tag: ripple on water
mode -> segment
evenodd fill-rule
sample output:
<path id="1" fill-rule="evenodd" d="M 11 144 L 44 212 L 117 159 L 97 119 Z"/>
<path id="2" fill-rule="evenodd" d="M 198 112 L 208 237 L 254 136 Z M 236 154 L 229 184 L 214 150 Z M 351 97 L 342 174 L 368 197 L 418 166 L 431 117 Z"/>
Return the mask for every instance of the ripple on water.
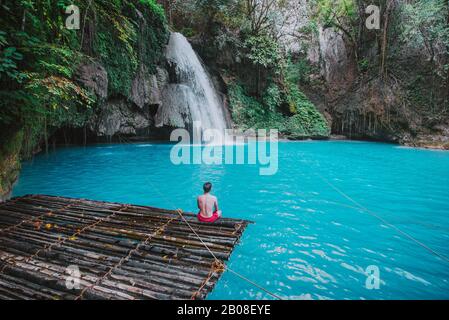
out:
<path id="1" fill-rule="evenodd" d="M 297 143 L 279 143 L 279 172 L 273 176 L 259 176 L 257 166 L 222 165 L 218 166 L 193 165 L 175 166 L 170 161 L 171 145 L 144 143 L 62 148 L 48 155 L 38 155 L 32 161 L 24 162 L 19 181 L 14 190 L 14 196 L 32 193 L 50 194 L 165 207 L 180 207 L 188 211 L 196 211 L 195 196 L 201 192 L 202 182 L 211 181 L 225 216 L 244 218 L 255 221 L 246 231 L 228 263 L 230 267 L 284 297 L 294 299 L 449 299 L 449 269 L 446 263 L 401 235 L 391 227 L 360 209 L 317 177 L 317 172 L 356 201 L 386 220 L 442 254 L 449 256 L 449 187 L 449 153 L 410 149 L 399 149 L 392 145 L 361 142 L 319 142 Z M 214 299 L 270 299 L 270 296 L 229 273 L 225 272 L 209 298 Z M 382 286 L 379 290 L 367 290 L 365 269 L 371 265 L 379 266 Z"/>

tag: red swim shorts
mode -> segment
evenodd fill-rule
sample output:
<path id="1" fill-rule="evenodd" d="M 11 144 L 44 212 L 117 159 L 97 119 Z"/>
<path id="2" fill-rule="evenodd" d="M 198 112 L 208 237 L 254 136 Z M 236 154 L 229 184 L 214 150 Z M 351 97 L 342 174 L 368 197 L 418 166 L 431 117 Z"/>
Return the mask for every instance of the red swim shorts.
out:
<path id="1" fill-rule="evenodd" d="M 217 211 L 215 211 L 212 216 L 208 218 L 204 217 L 203 217 L 199 212 L 197 216 L 199 221 L 203 222 L 212 223 L 216 221 L 220 218 Z"/>

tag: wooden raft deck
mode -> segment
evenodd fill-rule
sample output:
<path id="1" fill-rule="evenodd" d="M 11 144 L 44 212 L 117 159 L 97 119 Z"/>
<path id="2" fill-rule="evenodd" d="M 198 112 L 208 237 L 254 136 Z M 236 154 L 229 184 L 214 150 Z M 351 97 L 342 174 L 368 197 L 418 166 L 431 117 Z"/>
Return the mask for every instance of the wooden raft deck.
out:
<path id="1" fill-rule="evenodd" d="M 0 299 L 204 299 L 213 288 L 222 273 L 207 250 L 176 212 L 151 207 L 38 195 L 32 195 L 16 198 L 0 204 Z M 194 214 L 184 213 L 185 217 L 221 262 L 227 260 L 247 225 L 248 221 L 225 218 L 214 224 L 199 223 Z M 75 283 L 70 277 L 69 266 L 78 266 L 80 273 L 79 287 L 71 290 L 66 286 Z"/>

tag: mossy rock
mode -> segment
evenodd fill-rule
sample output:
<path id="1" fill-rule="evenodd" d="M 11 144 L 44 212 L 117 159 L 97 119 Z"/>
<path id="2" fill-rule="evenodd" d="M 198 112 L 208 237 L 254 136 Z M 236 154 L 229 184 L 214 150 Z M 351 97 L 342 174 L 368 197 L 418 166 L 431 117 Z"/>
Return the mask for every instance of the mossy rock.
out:
<path id="1" fill-rule="evenodd" d="M 14 183 L 17 179 L 20 169 L 20 155 L 23 138 L 23 132 L 24 131 L 20 130 L 15 133 L 11 135 L 11 138 L 6 140 L 6 142 L 2 143 L 0 150 L 0 198 L 4 198 L 7 194 L 11 192 L 12 187 Z"/>

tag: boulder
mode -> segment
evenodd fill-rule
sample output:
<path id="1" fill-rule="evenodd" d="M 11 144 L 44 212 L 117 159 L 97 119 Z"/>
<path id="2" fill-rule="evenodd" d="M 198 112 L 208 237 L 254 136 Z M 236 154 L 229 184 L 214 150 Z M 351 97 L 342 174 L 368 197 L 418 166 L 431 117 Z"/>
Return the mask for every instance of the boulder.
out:
<path id="1" fill-rule="evenodd" d="M 149 75 L 144 67 L 140 67 L 137 73 L 132 82 L 129 97 L 131 101 L 135 103 L 141 109 L 148 104 L 150 96 L 150 90 L 151 86 L 150 82 L 151 80 Z"/>
<path id="2" fill-rule="evenodd" d="M 89 62 L 91 63 L 82 64 L 78 69 L 75 76 L 77 81 L 80 83 L 91 92 L 95 94 L 101 100 L 107 99 L 108 93 L 108 77 L 106 69 L 98 62 Z"/>
<path id="3" fill-rule="evenodd" d="M 162 104 L 159 108 L 155 116 L 155 126 L 158 128 L 166 127 L 181 128 L 191 128 L 192 120 L 191 110 L 196 110 L 197 108 L 193 106 L 197 101 L 191 88 L 186 85 L 178 84 L 169 84 L 164 89 L 162 93 Z"/>
<path id="4" fill-rule="evenodd" d="M 320 28 L 319 38 L 322 75 L 325 79 L 331 95 L 332 95 L 332 92 L 343 94 L 353 83 L 357 76 L 357 71 L 355 59 L 351 51 L 347 46 L 342 33 L 338 32 L 331 28 Z"/>
<path id="5" fill-rule="evenodd" d="M 156 67 L 156 75 L 157 87 L 160 89 L 165 88 L 163 87 L 169 83 L 169 74 L 167 70 L 163 68 L 159 67 Z"/>
<path id="6" fill-rule="evenodd" d="M 137 108 L 132 104 L 122 99 L 115 99 L 107 101 L 101 108 L 101 111 L 91 127 L 91 129 L 96 135 L 100 137 L 104 136 L 111 137 L 118 134 L 127 135 L 132 135 L 136 136 L 141 135 L 145 135 L 152 123 L 151 118 L 147 115 L 141 109 Z"/>
<path id="7" fill-rule="evenodd" d="M 161 105 L 161 89 L 165 84 L 169 76 L 165 74 L 163 69 L 159 68 L 158 67 L 157 74 L 149 74 L 146 68 L 142 66 L 137 73 L 135 77 L 132 82 L 129 99 L 133 102 L 140 108 L 142 109 L 147 106 L 152 105 Z"/>
<path id="8" fill-rule="evenodd" d="M 168 82 L 168 71 L 157 66 L 155 74 L 149 74 L 146 67 L 142 66 L 137 73 L 131 85 L 131 91 L 129 95 L 129 99 L 133 102 L 141 109 L 148 106 L 159 106 L 162 102 L 162 89 Z"/>

